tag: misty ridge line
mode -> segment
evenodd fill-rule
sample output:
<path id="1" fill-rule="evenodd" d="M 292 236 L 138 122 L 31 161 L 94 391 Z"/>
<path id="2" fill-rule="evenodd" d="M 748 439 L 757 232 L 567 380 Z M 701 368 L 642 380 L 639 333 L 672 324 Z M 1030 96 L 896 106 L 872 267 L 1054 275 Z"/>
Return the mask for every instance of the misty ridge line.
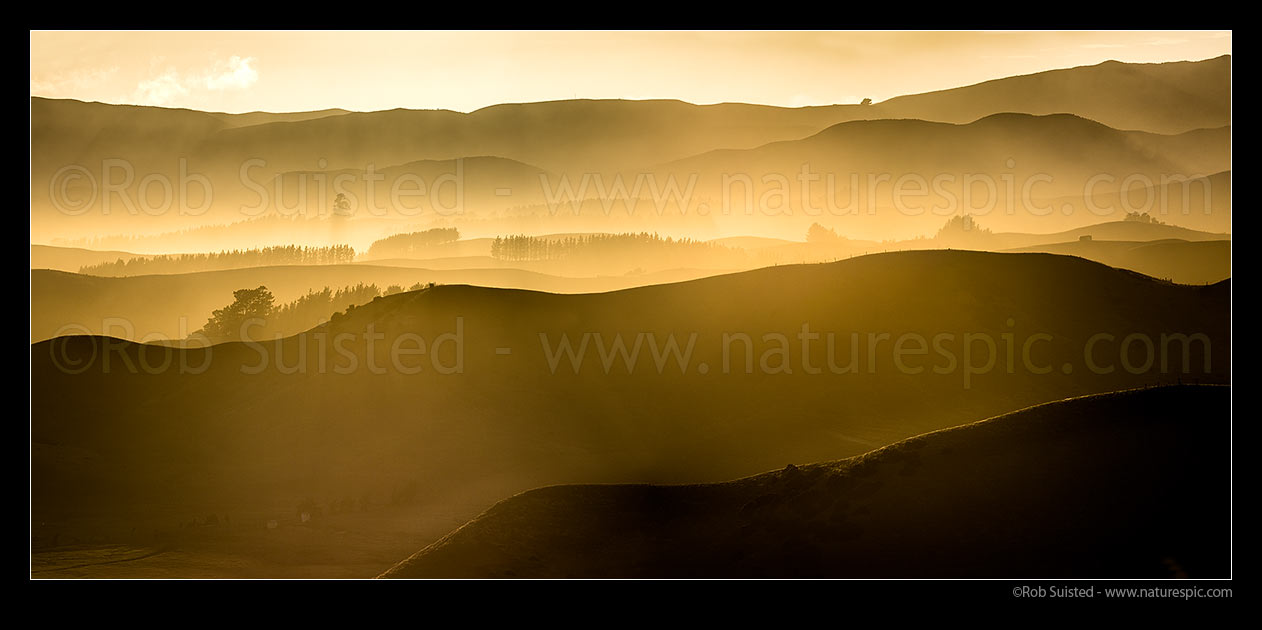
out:
<path id="1" fill-rule="evenodd" d="M 439 228 L 394 235 L 374 242 L 365 256 L 391 259 L 364 263 L 289 266 L 279 259 L 265 261 L 265 266 L 242 266 L 236 252 L 190 256 L 138 256 L 119 252 L 118 261 L 81 266 L 77 270 L 102 276 L 76 276 L 41 270 L 33 271 L 33 311 L 47 321 L 32 329 L 32 342 L 70 334 L 102 334 L 146 342 L 175 343 L 190 336 L 190 319 L 219 312 L 229 297 L 244 286 L 269 285 L 284 301 L 303 300 L 304 321 L 276 314 L 254 313 L 267 319 L 267 327 L 250 331 L 254 338 L 296 334 L 325 322 L 347 307 L 365 304 L 378 296 L 425 288 L 426 284 L 483 285 L 564 294 L 601 293 L 649 284 L 668 283 L 784 264 L 858 260 L 877 251 L 940 251 L 982 249 L 1077 256 L 1184 286 L 1208 286 L 1230 277 L 1230 242 L 1217 235 L 1178 228 L 1143 215 L 1052 235 L 1007 234 L 983 228 L 969 215 L 950 219 L 932 239 L 881 243 L 850 240 L 816 223 L 807 232 L 805 241 L 778 245 L 771 252 L 737 240 L 692 241 L 647 234 L 561 234 L 538 237 L 514 236 L 461 241 L 455 228 Z M 477 247 L 476 260 L 503 267 L 474 270 L 448 270 L 426 263 L 406 264 L 408 259 L 456 254 L 445 248 L 463 243 Z M 354 299 L 326 294 L 322 311 L 311 288 L 335 284 L 340 277 L 347 290 L 361 286 Z M 153 309 L 149 301 L 182 294 L 189 307 Z M 615 275 L 583 279 L 553 275 L 568 269 Z M 812 260 L 782 260 L 775 252 L 787 247 Z M 69 303 L 57 296 L 72 288 L 81 293 L 84 304 Z M 79 255 L 74 252 L 32 248 L 32 256 Z M 276 248 L 280 254 L 307 252 L 298 247 Z M 702 264 L 713 269 L 661 271 Z M 638 266 L 640 270 L 624 276 L 625 268 Z M 261 252 L 242 252 L 250 260 Z M 56 257 L 41 264 L 56 266 Z"/>
<path id="2" fill-rule="evenodd" d="M 44 179 L 56 169 L 78 161 L 102 186 L 101 157 L 133 159 L 136 172 L 127 196 L 137 216 L 172 215 L 165 224 L 177 224 L 180 203 L 165 204 L 164 185 L 150 180 L 145 196 L 134 191 L 150 172 L 166 173 L 172 198 L 180 198 L 178 157 L 187 158 L 186 172 L 204 175 L 215 185 L 210 209 L 199 181 L 185 186 L 187 215 L 223 217 L 263 205 L 261 196 L 239 184 L 242 158 L 263 158 L 268 164 L 245 177 L 265 189 L 268 202 L 287 214 L 330 215 L 337 193 L 330 181 L 338 175 L 358 218 L 371 219 L 384 212 L 402 219 L 425 217 L 510 222 L 520 217 L 556 217 L 567 224 L 577 211 L 590 223 L 600 217 L 655 215 L 705 220 L 713 217 L 782 216 L 846 217 L 897 204 L 909 216 L 1004 209 L 1035 218 L 1054 212 L 1048 222 L 1068 227 L 1066 197 L 1145 186 L 1144 180 L 1119 181 L 1138 172 L 1160 186 L 1161 174 L 1191 178 L 1230 170 L 1229 158 L 1220 155 L 1230 136 L 1230 56 L 1203 61 L 1160 64 L 1104 64 L 991 81 L 939 93 L 929 100 L 902 96 L 880 104 L 797 109 L 733 105 L 698 107 L 681 103 L 581 101 L 495 106 L 475 116 L 392 111 L 239 126 L 208 114 L 32 99 L 35 152 L 35 217 L 57 223 Z M 1204 198 L 1194 184 L 1180 201 L 1138 197 L 1126 209 L 1114 198 L 1095 207 L 1163 214 L 1201 213 L 1188 197 Z M 67 202 L 72 213 L 84 210 L 92 192 L 88 175 L 80 172 Z M 64 152 L 77 138 L 87 142 L 106 134 L 116 151 Z M 134 137 L 138 127 L 170 138 L 157 153 Z M 132 216 L 118 192 L 108 194 L 116 226 Z M 1188 221 L 1222 232 L 1225 221 L 1218 211 Z M 1011 192 L 999 176 L 1005 156 L 1017 162 Z M 95 212 L 98 218 L 47 229 L 53 233 L 108 224 Z M 755 228 L 733 224 L 709 227 L 713 234 L 730 235 Z M 451 181 L 457 158 L 472 171 L 460 186 Z M 751 170 L 722 163 L 732 158 L 769 162 Z M 790 149 L 817 152 L 790 163 L 776 163 Z M 1049 198 L 1018 208 L 1022 185 L 1029 184 L 1031 198 Z M 362 165 L 372 165 L 387 181 L 364 181 Z M 1118 182 L 1097 181 L 1093 190 L 1082 184 L 1093 174 L 1111 174 Z M 966 183 L 965 174 L 991 174 L 992 183 Z M 748 195 L 736 181 L 747 174 L 758 189 Z M 105 178 L 116 188 L 127 179 L 119 168 Z M 325 185 L 315 183 L 313 168 L 329 168 Z M 1077 201 L 1072 214 L 1101 216 Z M 868 175 L 876 178 L 875 205 L 866 190 Z M 396 178 L 397 207 L 384 203 Z M 602 231 L 594 226 L 573 225 L 556 231 Z M 294 188 L 310 189 L 306 203 L 295 200 Z M 797 183 L 802 163 L 815 182 Z M 896 230 L 903 238 L 913 234 L 915 220 Z M 799 228 L 766 226 L 782 236 Z M 1054 183 L 1035 180 L 1039 171 L 1053 175 Z M 938 138 L 931 147 L 920 144 L 927 134 Z M 267 116 L 253 116 L 237 122 L 264 122 Z M 1081 166 L 1073 175 L 1056 164 Z M 847 181 L 852 172 L 861 176 L 857 186 Z M 1024 140 L 1019 146 L 1004 143 L 1003 138 Z M 916 161 L 924 153 L 940 163 Z M 689 179 L 699 174 L 688 199 Z M 831 195 L 825 173 L 833 174 Z M 574 116 L 589 124 L 575 127 Z"/>
<path id="3" fill-rule="evenodd" d="M 126 212 L 158 215 L 177 205 L 180 213 L 197 216 L 204 213 L 212 204 L 214 186 L 205 174 L 190 172 L 187 156 L 173 157 L 178 173 L 174 178 L 161 171 L 137 177 L 136 170 L 128 160 L 113 158 L 103 159 L 100 168 L 95 171 L 82 164 L 64 164 L 50 179 L 50 198 L 62 213 L 84 213 L 103 189 L 104 213 L 109 213 L 109 194 L 120 194 Z M 1210 129 L 1171 135 L 1121 131 L 1071 115 L 994 114 L 965 125 L 908 120 L 874 120 L 843 122 L 797 140 L 782 140 L 743 150 L 715 150 L 655 167 L 634 176 L 633 190 L 629 192 L 621 181 L 621 169 L 607 194 L 602 179 L 597 178 L 598 198 L 609 197 L 625 199 L 638 198 L 644 178 L 648 176 L 653 199 L 660 206 L 664 198 L 679 198 L 681 194 L 672 172 L 663 186 L 656 186 L 654 169 L 682 169 L 691 183 L 695 182 L 696 168 L 688 163 L 714 155 L 757 155 L 789 146 L 809 147 L 833 136 L 849 137 L 838 132 L 851 125 L 914 124 L 967 129 L 980 126 L 988 133 L 996 133 L 989 127 L 1005 124 L 1006 118 L 1015 116 L 1029 123 L 1052 124 L 1063 118 L 1077 124 L 1092 125 L 1120 139 L 1127 138 L 1138 145 L 1152 141 L 1140 138 L 1197 139 Z M 245 214 L 254 214 L 270 208 L 272 198 L 276 199 L 276 209 L 284 214 L 305 209 L 306 179 L 309 175 L 319 183 L 317 210 L 323 212 L 335 195 L 356 196 L 353 191 L 341 189 L 348 181 L 366 184 L 364 204 L 357 198 L 352 210 L 365 208 L 372 214 L 390 210 L 376 205 L 376 184 L 387 178 L 370 159 L 365 170 L 344 167 L 327 172 L 293 171 L 276 173 L 271 179 L 274 191 L 267 191 L 268 178 L 256 179 L 249 171 L 268 165 L 262 156 L 240 160 L 235 171 L 237 184 L 255 194 L 256 202 L 251 205 L 239 205 L 238 210 Z M 389 194 L 392 209 L 410 217 L 425 209 L 420 204 L 409 205 L 404 198 L 426 197 L 428 189 L 438 189 L 449 183 L 454 183 L 453 204 L 433 202 L 432 211 L 441 215 L 460 212 L 463 202 L 463 167 L 465 159 L 504 160 L 534 170 L 544 182 L 542 193 L 553 206 L 558 195 L 547 181 L 548 172 L 507 158 L 475 158 L 457 156 L 444 160 L 421 160 L 385 168 L 386 171 L 421 164 L 437 165 L 454 162 L 454 173 L 441 173 L 427 186 L 424 176 L 406 171 L 392 178 Z M 905 183 L 916 185 L 917 190 L 903 193 L 924 194 L 930 180 L 935 188 L 957 177 L 978 176 L 978 182 L 987 183 L 993 198 L 995 188 L 993 177 L 985 174 L 943 172 L 938 175 L 902 173 L 880 169 L 869 169 L 868 177 L 891 178 L 895 175 L 910 177 Z M 301 199 L 294 206 L 285 203 L 281 184 L 286 177 L 299 179 L 297 194 Z M 772 171 L 763 177 L 778 184 L 783 196 L 789 174 Z M 85 181 L 89 194 L 72 198 L 67 191 L 68 185 Z M 1025 184 L 1028 189 L 1038 182 L 1050 183 L 1054 180 L 1047 173 L 1032 173 L 1022 177 L 1036 180 Z M 1166 164 L 1166 176 L 1188 178 L 1203 177 L 1185 169 L 1172 169 Z M 146 200 L 155 184 L 161 189 L 162 200 L 158 206 L 149 206 Z M 561 191 L 572 190 L 573 186 L 567 180 L 574 169 L 562 169 Z M 1054 134 L 1046 138 L 1031 138 L 1035 145 L 1066 141 Z M 201 200 L 194 205 L 187 191 L 191 183 L 200 189 Z M 585 192 L 590 176 L 606 174 L 601 172 L 581 173 L 579 189 Z M 813 178 L 809 161 L 800 165 L 804 176 Z M 749 177 L 749 173 L 725 172 L 720 177 Z M 511 188 L 495 188 L 495 196 L 511 195 Z M 329 163 L 325 157 L 315 160 L 316 168 L 325 169 Z M 138 191 L 134 199 L 123 193 L 134 184 Z M 568 199 L 582 198 L 586 195 L 561 192 Z M 1016 164 L 1010 155 L 1005 165 L 1011 170 Z M 1134 173 L 1140 183 L 1150 175 Z M 123 179 L 114 180 L 116 170 Z M 1228 125 L 1213 131 L 1230 130 Z M 865 140 L 861 137 L 856 140 L 861 145 Z M 1115 178 L 1128 176 L 1119 173 Z"/>
<path id="4" fill-rule="evenodd" d="M 291 235 L 297 228 L 309 228 L 308 222 L 322 220 L 313 218 L 266 216 L 227 224 L 212 224 L 154 235 L 116 235 L 60 242 L 54 245 L 31 245 L 35 248 L 115 255 L 114 259 L 93 256 L 98 262 L 76 264 L 75 268 L 47 267 L 53 269 L 110 275 L 137 275 L 127 271 L 156 265 L 163 266 L 172 263 L 198 263 L 190 271 L 241 268 L 233 260 L 260 256 L 270 251 L 308 250 L 314 252 L 343 248 L 354 249 L 344 244 L 306 246 L 290 244 L 258 248 L 220 247 L 198 252 L 172 253 L 138 253 L 126 251 L 102 251 L 80 247 L 122 247 L 157 238 L 185 239 L 204 232 L 214 232 L 253 226 L 256 222 L 282 235 L 278 228 L 290 228 Z M 1077 240 L 1094 228 L 1136 222 L 1163 226 L 1171 231 L 1169 238 L 1197 241 L 1207 236 L 1228 237 L 1227 233 L 1208 232 L 1165 223 L 1148 214 L 1128 211 L 1123 220 L 1052 232 L 996 232 L 980 227 L 974 214 L 955 215 L 932 237 L 921 235 L 913 238 L 876 241 L 853 240 L 848 235 L 815 223 L 807 231 L 807 244 L 822 239 L 839 242 L 868 242 L 876 248 L 941 240 L 946 233 L 973 233 L 978 237 L 1025 237 L 1006 245 L 996 245 L 998 251 L 1034 247 L 1033 236 Z M 372 241 L 365 252 L 353 254 L 357 262 L 396 258 L 434 258 L 445 245 L 464 243 L 457 229 L 444 227 L 401 232 L 395 231 Z M 497 243 L 508 245 L 518 240 L 554 242 L 571 238 L 594 238 L 597 234 L 609 238 L 651 237 L 655 240 L 662 239 L 657 231 L 559 233 L 529 236 L 511 231 L 507 234 L 474 238 L 473 241 L 492 239 L 489 256 L 504 260 L 536 260 L 536 258 L 497 254 Z M 665 237 L 666 241 L 701 245 L 754 255 L 764 248 L 724 244 L 738 242 L 740 237 L 725 237 L 706 240 Z M 403 247 L 388 245 L 394 241 L 422 238 L 450 231 L 456 236 Z M 276 264 L 330 264 L 319 256 L 308 263 L 301 254 L 277 258 Z M 972 244 L 993 249 L 992 243 L 978 241 Z M 1110 240 L 1137 240 L 1118 235 Z M 771 238 L 788 244 L 796 241 Z M 963 220 L 967 226 L 956 225 Z"/>
<path id="5" fill-rule="evenodd" d="M 472 256 L 495 264 L 523 263 L 519 266 L 472 270 L 496 273 L 503 271 L 539 279 L 564 270 L 554 264 L 587 265 L 618 259 L 630 264 L 669 266 L 707 261 L 718 265 L 696 277 L 730 273 L 762 266 L 829 263 L 889 251 L 975 249 L 1000 252 L 1068 254 L 1182 285 L 1208 285 L 1229 277 L 1229 273 L 1209 279 L 1179 279 L 1079 249 L 1095 247 L 1119 254 L 1197 247 L 1205 253 L 1230 254 L 1230 236 L 1192 230 L 1161 222 L 1148 214 L 1129 214 L 1124 220 L 1047 234 L 995 232 L 982 226 L 973 215 L 955 216 L 940 226 L 932 237 L 880 242 L 855 240 L 815 222 L 806 231 L 804 242 L 773 239 L 724 238 L 705 240 L 665 237 L 649 232 L 603 233 L 563 233 L 538 236 L 512 235 L 463 240 L 457 228 L 435 228 L 394 234 L 374 241 L 363 254 L 346 245 L 324 247 L 282 246 L 192 254 L 136 254 L 128 252 L 98 252 L 94 258 L 105 262 L 77 264 L 73 270 L 58 265 L 58 257 L 95 256 L 91 251 L 32 245 L 33 270 L 36 257 L 42 258 L 40 274 L 61 278 L 51 269 L 145 282 L 160 277 L 173 282 L 183 274 L 202 281 L 241 275 L 220 272 L 257 270 L 271 281 L 285 282 L 284 269 L 311 277 L 306 281 L 320 285 L 322 268 L 353 280 L 363 278 L 351 270 L 395 271 L 376 282 L 397 292 L 412 283 L 415 291 L 429 278 L 415 284 L 416 275 L 435 277 L 428 284 L 479 284 L 460 279 L 461 269 L 428 265 L 425 260 L 441 260 L 441 255 Z M 815 260 L 783 261 L 767 253 L 768 248 L 779 250 L 787 246 L 811 252 Z M 543 288 L 550 293 L 599 293 L 614 289 L 588 291 Z M 503 288 L 533 289 L 537 287 L 498 284 Z M 123 286 L 109 281 L 100 288 Z M 626 276 L 646 273 L 641 268 Z M 584 280 L 557 276 L 558 280 Z M 110 316 L 127 317 L 122 311 Z M 412 277 L 400 283 L 400 275 Z M 248 276 L 237 281 L 251 282 Z"/>
<path id="6" fill-rule="evenodd" d="M 275 111 L 219 112 L 180 107 L 94 101 L 63 97 L 30 96 L 33 100 L 69 102 L 100 105 L 113 108 L 133 108 L 195 113 L 218 119 L 225 129 L 264 125 L 291 125 L 329 117 L 360 116 L 398 112 L 425 112 L 473 119 L 502 110 L 511 110 L 534 105 L 551 105 L 575 103 L 637 103 L 683 105 L 695 108 L 716 110 L 738 108 L 754 110 L 798 110 L 803 111 L 832 109 L 857 111 L 874 110 L 884 114 L 886 107 L 925 97 L 959 95 L 978 88 L 1001 87 L 1008 83 L 1072 76 L 1075 72 L 1107 70 L 1122 67 L 1142 69 L 1184 68 L 1220 64 L 1230 69 L 1231 53 L 1208 58 L 1158 62 L 1123 62 L 1116 60 L 1106 60 L 1096 63 L 1004 76 L 949 88 L 897 95 L 873 103 L 869 98 L 862 103 L 839 103 L 820 105 L 795 106 L 727 101 L 711 103 L 697 103 L 680 99 L 663 98 L 649 99 L 597 98 L 556 99 L 494 103 L 466 111 L 439 108 L 412 109 L 399 107 L 375 110 L 348 110 L 336 107 L 296 111 Z M 268 120 L 273 117 L 285 117 L 280 120 Z"/>

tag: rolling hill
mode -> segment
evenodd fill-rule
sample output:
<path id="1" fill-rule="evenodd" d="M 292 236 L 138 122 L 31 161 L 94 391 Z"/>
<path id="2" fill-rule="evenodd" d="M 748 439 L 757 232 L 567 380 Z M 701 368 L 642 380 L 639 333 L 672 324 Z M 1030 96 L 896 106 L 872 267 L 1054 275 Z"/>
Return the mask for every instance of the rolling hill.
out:
<path id="1" fill-rule="evenodd" d="M 140 255 L 123 251 L 110 251 L 31 244 L 30 249 L 30 269 L 47 269 L 68 272 L 77 272 L 81 267 L 130 259 L 140 257 Z"/>
<path id="2" fill-rule="evenodd" d="M 1230 388 L 1208 386 L 1174 386 L 1096 395 L 1045 404 L 956 428 L 925 434 L 849 459 L 782 469 L 726 483 L 681 486 L 605 485 L 556 486 L 533 490 L 502 501 L 475 519 L 382 574 L 388 578 L 1093 578 L 1229 577 L 1231 573 Z"/>
<path id="3" fill-rule="evenodd" d="M 171 513 L 205 514 L 211 504 L 224 511 L 289 514 L 303 501 L 408 491 L 419 509 L 443 512 L 455 503 L 484 505 L 530 488 L 563 483 L 694 483 L 735 478 L 797 462 L 826 461 L 859 454 L 918 434 L 1061 398 L 1175 381 L 1228 382 L 1231 362 L 1229 282 L 1203 287 L 1175 285 L 1076 258 L 1052 255 L 922 251 L 872 255 L 829 264 L 787 266 L 598 294 L 564 295 L 449 285 L 377 299 L 305 334 L 259 345 L 233 344 L 183 350 L 98 337 L 69 337 L 32 344 L 32 511 L 43 528 L 86 526 L 83 515 L 118 525 Z"/>
<path id="4" fill-rule="evenodd" d="M 921 118 L 946 122 L 966 122 L 1000 111 L 1022 112 L 1033 114 L 1070 113 L 1097 121 L 1114 128 L 1145 130 L 1160 133 L 1179 133 L 1199 128 L 1212 128 L 1231 124 L 1231 57 L 1225 55 L 1209 60 L 1153 64 L 1137 64 L 1108 61 L 1096 65 L 1049 71 L 995 80 L 960 88 L 893 98 L 877 104 L 885 118 Z"/>
<path id="5" fill-rule="evenodd" d="M 566 277 L 522 269 L 508 265 L 468 264 L 468 259 L 454 259 L 465 264 L 450 267 L 441 260 L 430 266 L 426 261 L 382 261 L 387 264 L 303 265 L 258 267 L 177 274 L 104 277 L 40 269 L 31 270 L 31 343 L 60 335 L 85 334 L 107 334 L 131 340 L 181 339 L 204 325 L 214 310 L 230 304 L 234 290 L 266 285 L 280 305 L 326 287 L 336 289 L 361 284 L 375 284 L 382 291 L 393 284 L 406 288 L 418 283 L 462 284 L 563 293 L 586 293 L 610 291 L 663 282 L 676 282 L 722 273 L 711 269 L 675 269 L 637 275 Z"/>
<path id="6" fill-rule="evenodd" d="M 1190 177 L 1182 181 L 1176 178 L 1163 182 L 1159 179 L 1146 186 L 1141 178 L 1130 182 L 1125 191 L 1099 193 L 1088 199 L 1082 196 L 1059 198 L 1048 203 L 1053 208 L 1070 208 L 1071 213 L 1083 215 L 1116 216 L 1129 212 L 1146 213 L 1156 220 L 1192 229 L 1220 233 L 1231 232 L 1231 171 L 1224 171 L 1201 177 Z"/>
<path id="7" fill-rule="evenodd" d="M 678 101 L 579 100 L 495 105 L 467 114 L 443 110 L 395 110 L 362 113 L 333 110 L 287 114 L 256 113 L 232 115 L 150 107 L 122 106 L 32 97 L 32 116 L 41 155 L 53 147 L 47 141 L 77 129 L 79 138 L 87 139 L 92 131 L 111 130 L 109 141 L 128 139 L 121 131 L 145 128 L 171 134 L 181 148 L 207 142 L 206 149 L 274 157 L 277 150 L 300 156 L 325 155 L 333 168 L 360 167 L 369 160 L 383 166 L 421 159 L 441 160 L 474 155 L 496 155 L 563 171 L 588 165 L 595 159 L 604 165 L 597 170 L 641 167 L 719 148 L 747 148 L 780 139 L 804 137 L 840 121 L 903 117 L 962 124 L 1004 111 L 1034 114 L 1070 113 L 1117 128 L 1172 133 L 1230 125 L 1230 56 L 1201 61 L 1154 64 L 1105 63 L 1000 79 L 949 90 L 899 97 L 869 106 L 847 105 L 789 108 L 741 104 L 695 105 Z M 278 164 L 281 169 L 309 167 L 309 157 Z M 83 148 L 85 153 L 106 145 L 103 141 Z M 133 138 L 130 147 L 139 148 L 141 138 Z M 384 132 L 389 129 L 407 130 L 402 134 Z"/>
<path id="8" fill-rule="evenodd" d="M 1069 114 L 1042 115 L 1003 113 L 960 124 L 901 119 L 843 122 L 803 139 L 775 142 L 750 149 L 713 151 L 657 167 L 655 177 L 693 181 L 693 197 L 707 201 L 711 215 L 729 230 L 775 235 L 804 232 L 810 222 L 828 220 L 843 235 L 881 240 L 933 233 L 948 216 L 966 213 L 982 216 L 993 229 L 1024 232 L 1052 232 L 1106 220 L 1124 220 L 1125 212 L 1118 203 L 1106 207 L 1108 214 L 1089 212 L 1066 201 L 1053 206 L 1054 199 L 1115 192 L 1131 177 L 1154 183 L 1172 175 L 1196 176 L 1230 169 L 1230 126 L 1172 135 L 1118 130 Z"/>
<path id="9" fill-rule="evenodd" d="M 73 231 L 77 234 L 173 230 L 240 217 L 239 208 L 257 205 L 257 187 L 282 173 L 360 171 L 373 164 L 378 170 L 412 163 L 490 156 L 519 163 L 524 171 L 564 174 L 577 181 L 585 174 L 647 173 L 662 165 L 721 150 L 747 150 L 778 142 L 802 140 L 842 123 L 891 119 L 913 119 L 961 124 L 1011 113 L 1072 116 L 1131 131 L 1126 137 L 1138 143 L 1145 171 L 1174 164 L 1184 175 L 1207 174 L 1231 168 L 1219 158 L 1230 121 L 1230 58 L 1150 65 L 1110 63 L 1002 79 L 952 90 L 898 98 L 877 104 L 787 108 L 740 104 L 695 105 L 677 101 L 580 100 L 497 105 L 466 114 L 442 110 L 406 110 L 238 115 L 36 98 L 31 99 L 32 221 L 37 241 Z M 139 183 L 152 174 L 182 185 L 190 173 L 206 177 L 214 190 L 208 201 L 195 182 L 183 205 L 160 212 L 128 207 L 115 195 L 108 217 L 100 195 L 92 199 L 87 180 L 119 184 L 129 199 L 139 199 Z M 1043 130 L 1015 131 L 1029 144 L 1044 138 L 1087 143 L 1055 154 L 1057 158 L 1111 156 L 1117 151 L 1062 124 Z M 512 186 L 513 194 L 478 198 L 476 213 L 493 212 L 540 204 L 541 191 Z M 1044 160 L 1025 152 L 1007 154 L 980 137 L 954 146 L 990 147 L 982 172 L 997 173 L 1011 157 L 1020 172 Z M 59 185 L 75 200 L 87 199 L 87 211 L 58 212 Z M 904 169 L 920 168 L 912 156 L 922 148 L 895 138 L 891 144 L 911 149 L 912 155 L 895 166 Z M 588 231 L 595 226 L 562 222 L 542 231 Z M 1159 145 L 1169 152 L 1148 156 L 1156 147 L 1143 134 L 1173 134 Z M 66 167 L 87 168 L 88 178 L 66 180 Z M 1183 171 L 1190 163 L 1214 165 L 1213 170 Z M 794 176 L 801 162 L 786 170 L 761 171 Z M 148 202 L 161 206 L 161 195 L 148 189 Z M 958 171 L 974 166 L 968 162 L 945 166 Z M 1107 163 L 1113 173 L 1131 162 Z M 893 120 L 869 128 L 880 131 Z M 312 215 L 326 207 L 308 207 Z"/>
<path id="10" fill-rule="evenodd" d="M 1230 277 L 1230 235 L 1201 232 L 1170 225 L 1127 221 L 1103 223 L 1053 234 L 971 232 L 920 240 L 884 243 L 847 239 L 821 243 L 794 242 L 754 237 L 737 237 L 713 242 L 727 249 L 710 256 L 703 251 L 670 256 L 657 252 L 625 252 L 573 260 L 506 261 L 489 256 L 491 238 L 465 239 L 428 247 L 414 259 L 372 259 L 350 265 L 259 267 L 208 272 L 107 278 L 35 269 L 36 261 L 56 265 L 128 258 L 135 254 L 32 245 L 32 343 L 61 334 L 107 334 L 102 322 L 122 318 L 131 323 L 132 335 L 115 326 L 107 333 L 136 341 L 147 335 L 176 339 L 201 326 L 215 309 L 223 307 L 235 289 L 267 286 L 281 304 L 314 290 L 364 284 L 411 286 L 416 283 L 464 284 L 563 293 L 591 293 L 686 280 L 763 266 L 833 261 L 883 251 L 955 248 L 994 251 L 1043 252 L 1076 256 L 1184 284 L 1210 284 Z M 542 238 L 562 238 L 573 235 L 554 234 Z"/>
<path id="11" fill-rule="evenodd" d="M 1067 242 L 1078 241 L 1084 237 L 1106 241 L 1119 241 L 1148 242 L 1170 240 L 1179 240 L 1191 242 L 1222 241 L 1230 241 L 1231 236 L 1227 233 L 1214 233 L 1181 227 L 1176 225 L 1130 221 L 1109 221 L 1049 234 L 1009 233 L 995 233 L 988 237 L 990 246 L 1002 249 L 1011 249 Z"/>
<path id="12" fill-rule="evenodd" d="M 1093 240 L 1032 246 L 1013 250 L 1025 252 L 1043 252 L 1077 256 L 1121 268 L 1131 269 L 1150 276 L 1184 284 L 1210 284 L 1231 278 L 1231 242 L 1222 240 L 1191 242 L 1180 240 L 1165 240 L 1146 242 Z"/>

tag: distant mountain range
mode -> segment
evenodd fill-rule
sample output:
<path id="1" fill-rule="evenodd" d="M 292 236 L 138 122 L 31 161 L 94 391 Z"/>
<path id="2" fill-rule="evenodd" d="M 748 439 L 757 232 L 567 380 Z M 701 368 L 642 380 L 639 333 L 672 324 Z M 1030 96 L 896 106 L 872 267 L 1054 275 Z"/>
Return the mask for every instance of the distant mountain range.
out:
<path id="1" fill-rule="evenodd" d="M 789 108 L 736 104 L 694 105 L 677 101 L 562 101 L 491 106 L 468 114 L 439 110 L 397 110 L 359 113 L 336 110 L 289 114 L 227 114 L 31 98 L 32 223 L 36 231 L 134 232 L 175 229 L 242 218 L 240 208 L 259 205 L 258 187 L 273 190 L 274 178 L 306 173 L 396 169 L 390 180 L 409 170 L 459 159 L 498 157 L 502 166 L 467 164 L 469 218 L 551 203 L 537 178 L 568 176 L 576 188 L 583 174 L 632 176 L 666 170 L 681 176 L 713 170 L 739 150 L 738 173 L 796 175 L 802 163 L 859 173 L 1029 173 L 1049 168 L 1060 184 L 1038 192 L 1053 197 L 1080 183 L 1082 174 L 1101 168 L 1121 176 L 1172 171 L 1193 177 L 1229 170 L 1230 57 L 1202 61 L 1159 64 L 1108 63 L 997 80 L 951 90 L 897 98 L 879 104 Z M 62 217 L 52 205 L 61 185 L 76 199 L 88 194 L 84 181 L 60 181 L 72 164 L 88 169 L 95 179 L 118 182 L 129 198 L 139 200 L 140 179 L 154 173 L 178 183 L 187 172 L 206 176 L 215 186 L 208 210 L 197 190 L 186 201 L 194 216 L 127 208 L 116 198 L 111 216 L 102 216 L 102 199 L 94 199 L 87 212 Z M 129 184 L 121 168 L 106 174 L 103 162 L 124 159 L 133 174 Z M 308 202 L 307 213 L 329 210 L 332 198 Z M 593 226 L 569 225 L 547 231 L 592 231 Z M 517 173 L 500 182 L 503 167 Z M 283 206 L 269 192 L 268 207 Z M 249 185 L 243 182 L 242 168 L 247 162 Z M 903 118 L 957 125 L 894 120 Z"/>

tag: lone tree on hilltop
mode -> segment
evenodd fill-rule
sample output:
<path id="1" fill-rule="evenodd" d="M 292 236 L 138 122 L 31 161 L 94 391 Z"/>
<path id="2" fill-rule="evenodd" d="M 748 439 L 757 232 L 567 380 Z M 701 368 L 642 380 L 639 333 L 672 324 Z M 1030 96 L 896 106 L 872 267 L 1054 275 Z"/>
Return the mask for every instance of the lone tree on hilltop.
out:
<path id="1" fill-rule="evenodd" d="M 349 216 L 353 214 L 351 210 L 351 204 L 349 198 L 343 193 L 338 193 L 333 202 L 333 214 L 336 216 Z"/>
<path id="2" fill-rule="evenodd" d="M 252 320 L 265 320 L 274 312 L 274 299 L 272 293 L 264 286 L 260 286 L 255 289 L 240 289 L 233 292 L 234 302 L 223 309 L 214 310 L 201 332 L 213 341 L 240 341 L 245 325 Z"/>
<path id="3" fill-rule="evenodd" d="M 840 238 L 834 229 L 825 227 L 818 223 L 812 223 L 808 229 L 806 238 L 808 243 L 830 243 L 838 241 Z"/>

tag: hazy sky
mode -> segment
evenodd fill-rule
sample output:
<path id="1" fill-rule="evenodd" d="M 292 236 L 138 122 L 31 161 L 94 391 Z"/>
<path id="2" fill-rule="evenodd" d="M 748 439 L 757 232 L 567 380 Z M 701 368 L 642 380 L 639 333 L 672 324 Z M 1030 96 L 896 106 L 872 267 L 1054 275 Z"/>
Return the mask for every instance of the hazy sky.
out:
<path id="1" fill-rule="evenodd" d="M 31 32 L 31 95 L 221 111 L 299 111 L 337 107 L 360 111 L 400 108 L 469 111 L 496 103 L 582 98 L 673 98 L 696 103 L 745 102 L 793 106 L 855 102 L 959 86 L 1000 77 L 1105 61 L 1152 62 L 1205 59 L 1232 52 L 1230 31 L 1013 32 L 200 32 Z"/>

